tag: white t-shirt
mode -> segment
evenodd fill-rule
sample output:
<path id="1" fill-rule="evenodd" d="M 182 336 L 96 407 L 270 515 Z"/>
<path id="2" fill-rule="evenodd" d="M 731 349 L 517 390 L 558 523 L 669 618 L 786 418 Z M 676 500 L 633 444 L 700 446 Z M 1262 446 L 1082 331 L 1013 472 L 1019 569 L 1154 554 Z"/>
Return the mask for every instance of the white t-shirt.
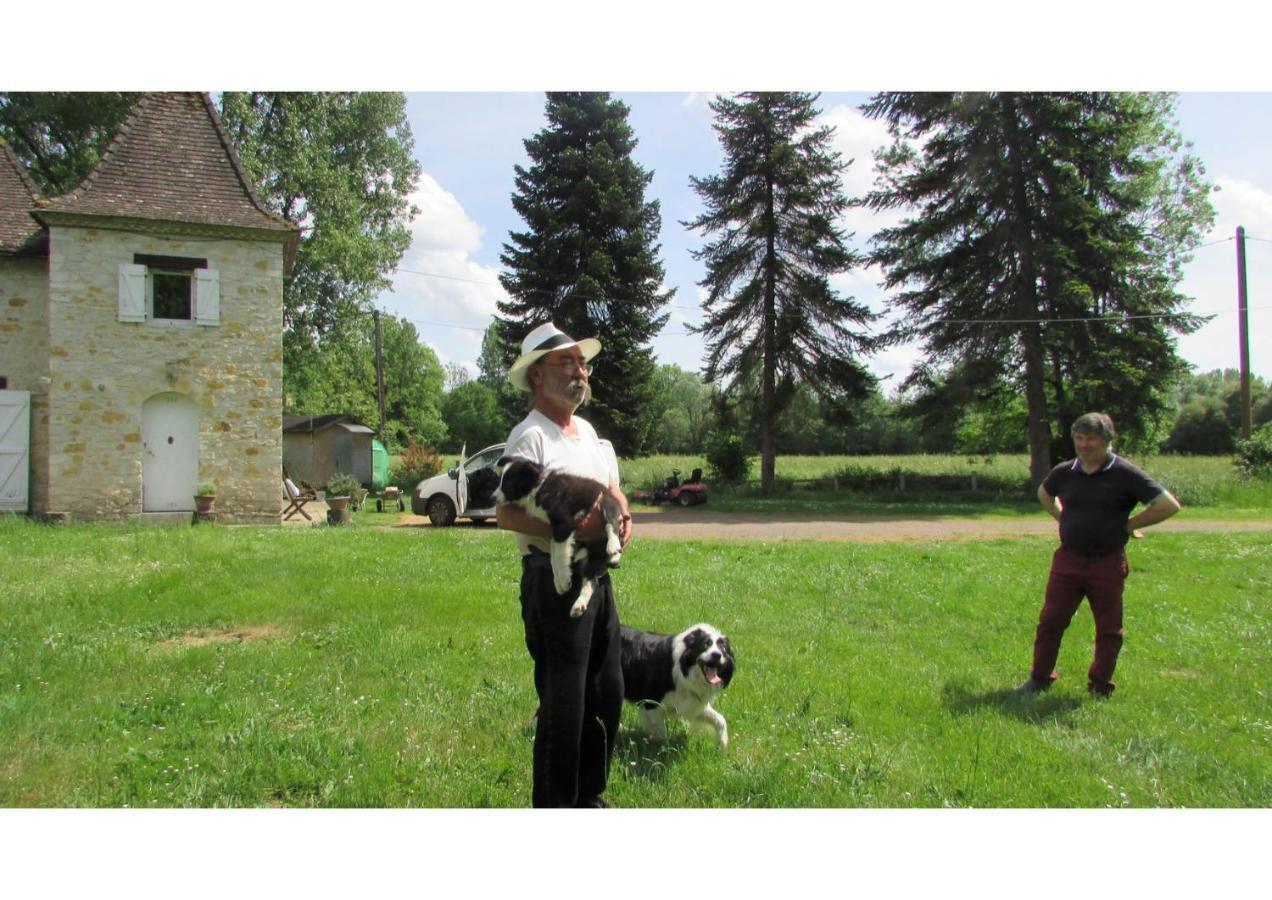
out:
<path id="1" fill-rule="evenodd" d="M 620 480 L 616 455 L 610 442 L 599 438 L 590 423 L 577 416 L 572 417 L 577 435 L 567 435 L 560 426 L 537 410 L 531 410 L 527 417 L 514 427 L 508 438 L 504 455 L 525 458 L 554 469 L 594 479 L 604 485 L 618 484 Z M 537 538 L 517 532 L 516 536 L 522 555 L 528 554 L 532 547 L 548 552 L 549 542 L 545 539 Z"/>

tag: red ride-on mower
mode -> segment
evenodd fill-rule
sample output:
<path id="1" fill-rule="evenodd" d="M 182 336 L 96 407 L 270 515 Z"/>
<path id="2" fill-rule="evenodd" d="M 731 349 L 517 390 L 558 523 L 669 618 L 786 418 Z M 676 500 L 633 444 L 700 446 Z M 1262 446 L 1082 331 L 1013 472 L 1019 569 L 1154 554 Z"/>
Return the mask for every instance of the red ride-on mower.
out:
<path id="1" fill-rule="evenodd" d="M 680 481 L 680 470 L 673 470 L 673 474 L 665 480 L 664 484 L 651 494 L 647 492 L 635 492 L 632 499 L 657 505 L 664 502 L 677 504 L 683 507 L 706 503 L 708 496 L 708 486 L 702 479 L 702 470 L 696 467 L 688 480 Z"/>

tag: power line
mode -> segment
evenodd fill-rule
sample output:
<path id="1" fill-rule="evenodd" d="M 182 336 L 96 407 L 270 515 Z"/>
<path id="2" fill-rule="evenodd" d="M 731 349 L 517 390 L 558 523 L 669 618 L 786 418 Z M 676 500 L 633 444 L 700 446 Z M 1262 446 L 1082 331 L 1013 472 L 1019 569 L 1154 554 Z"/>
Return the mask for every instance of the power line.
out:
<path id="1" fill-rule="evenodd" d="M 487 327 L 468 326 L 456 324 L 415 319 L 404 316 L 397 316 L 397 318 L 419 325 L 425 325 L 437 327 L 467 330 L 484 332 Z"/>
<path id="2" fill-rule="evenodd" d="M 471 279 L 431 272 L 400 268 L 394 271 L 422 276 L 458 281 L 503 289 L 501 283 L 481 280 Z M 571 294 L 569 298 L 587 301 L 600 301 L 606 298 L 581 296 Z M 666 304 L 671 308 L 697 311 L 701 307 L 673 304 Z M 548 294 L 553 292 L 538 290 L 533 290 L 525 293 L 536 294 Z"/>
<path id="3" fill-rule="evenodd" d="M 1214 313 L 1167 313 L 1124 316 L 1119 315 L 1086 317 L 1022 319 L 947 319 L 939 320 L 946 324 L 1059 324 L 1105 322 L 1126 322 L 1145 319 L 1167 319 L 1191 316 L 1210 321 L 1220 315 L 1234 314 L 1230 309 Z M 504 289 L 499 282 L 472 279 L 440 273 L 398 268 L 395 272 L 462 282 Z M 400 316 L 403 320 L 422 325 L 473 331 L 485 331 L 484 327 L 468 326 L 449 323 L 414 319 Z M 698 312 L 705 312 L 701 306 L 689 306 L 678 304 L 665 304 L 666 308 Z M 600 302 L 606 298 L 569 294 L 567 298 L 586 302 Z M 1199 245 L 1198 249 L 1234 241 L 1236 236 L 1229 236 Z M 694 337 L 698 332 L 663 333 L 671 337 Z M 1265 239 L 1245 234 L 1246 240 L 1272 243 L 1272 239 Z M 542 295 L 554 294 L 550 291 L 532 290 L 523 293 Z M 1247 310 L 1258 310 L 1271 308 L 1267 306 L 1256 307 L 1247 306 Z M 387 290 L 391 295 L 397 292 Z"/>
<path id="4" fill-rule="evenodd" d="M 1237 310 L 1225 310 L 1209 313 L 1168 313 L 1125 316 L 1076 317 L 1048 319 L 962 319 L 940 320 L 946 324 L 1062 324 L 1108 322 L 1117 323 L 1141 319 L 1194 317 L 1203 319 L 1208 322 L 1220 316 L 1235 315 Z M 419 325 L 484 332 L 487 327 L 469 326 L 450 323 L 416 319 L 405 316 L 397 316 L 397 318 Z M 667 337 L 693 337 L 699 334 L 695 332 L 664 332 L 660 335 Z M 1272 305 L 1246 307 L 1251 311 L 1272 309 Z"/>
<path id="5" fill-rule="evenodd" d="M 494 287 L 498 287 L 502 289 L 502 285 L 497 282 L 492 282 L 481 280 L 471 279 L 437 273 L 399 268 L 394 273 L 408 273 L 428 277 L 439 278 Z"/>

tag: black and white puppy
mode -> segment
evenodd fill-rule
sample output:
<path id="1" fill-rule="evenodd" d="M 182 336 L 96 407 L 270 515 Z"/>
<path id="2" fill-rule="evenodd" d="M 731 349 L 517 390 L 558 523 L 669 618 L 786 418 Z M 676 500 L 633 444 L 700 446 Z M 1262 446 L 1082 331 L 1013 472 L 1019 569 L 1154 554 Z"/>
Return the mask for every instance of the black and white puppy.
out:
<path id="1" fill-rule="evenodd" d="M 711 706 L 712 702 L 731 681 L 735 666 L 733 653 L 728 638 L 711 625 L 703 623 L 691 627 L 675 635 L 652 633 L 625 625 L 621 626 L 621 652 L 625 699 L 640 707 L 642 727 L 657 740 L 666 741 L 663 719 L 668 714 L 679 715 L 691 725 L 708 726 L 714 730 L 718 744 L 723 748 L 728 745 L 728 731 L 726 719 Z"/>
<path id="2" fill-rule="evenodd" d="M 548 523 L 552 529 L 551 562 L 556 593 L 566 595 L 578 579 L 578 596 L 570 608 L 570 617 L 583 616 L 594 589 L 594 579 L 608 568 L 618 567 L 621 557 L 621 542 L 619 535 L 621 508 L 606 486 L 593 479 L 546 468 L 538 463 L 521 458 L 503 457 L 497 463 L 501 470 L 500 484 L 495 494 L 496 502 L 518 504 L 532 516 Z M 604 536 L 594 541 L 579 541 L 575 533 L 578 523 L 596 503 L 598 495 L 605 526 Z"/>

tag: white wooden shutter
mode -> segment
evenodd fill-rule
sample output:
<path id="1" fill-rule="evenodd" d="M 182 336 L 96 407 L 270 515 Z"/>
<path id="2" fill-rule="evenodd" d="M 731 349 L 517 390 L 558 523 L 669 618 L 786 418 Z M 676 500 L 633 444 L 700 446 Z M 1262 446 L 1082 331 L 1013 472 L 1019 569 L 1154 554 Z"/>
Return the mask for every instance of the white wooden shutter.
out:
<path id="1" fill-rule="evenodd" d="M 119 263 L 119 296 L 118 317 L 120 322 L 144 322 L 146 318 L 146 287 L 145 283 L 147 270 L 146 266 L 126 263 Z"/>
<path id="2" fill-rule="evenodd" d="M 197 269 L 193 272 L 195 276 L 195 319 L 197 324 L 209 326 L 219 325 L 219 270 Z"/>
<path id="3" fill-rule="evenodd" d="M 30 394 L 26 391 L 0 390 L 0 511 L 26 512 L 28 508 L 28 495 L 30 462 L 29 447 Z"/>

